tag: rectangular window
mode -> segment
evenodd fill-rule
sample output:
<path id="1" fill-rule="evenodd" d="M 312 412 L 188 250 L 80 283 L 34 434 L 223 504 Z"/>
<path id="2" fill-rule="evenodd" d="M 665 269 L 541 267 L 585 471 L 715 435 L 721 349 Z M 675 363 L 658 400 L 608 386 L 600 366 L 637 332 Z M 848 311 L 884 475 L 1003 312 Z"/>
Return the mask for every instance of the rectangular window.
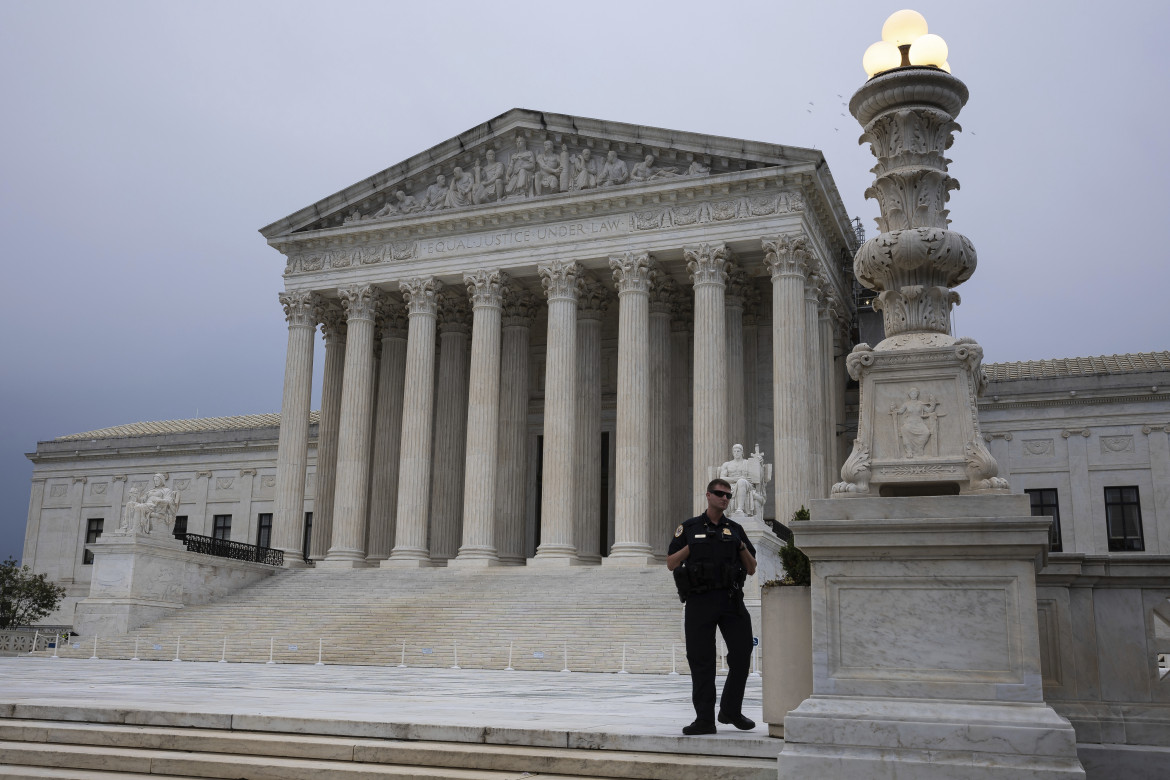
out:
<path id="1" fill-rule="evenodd" d="M 177 540 L 184 541 L 187 533 L 187 516 L 176 516 L 173 528 L 173 532 L 174 536 Z"/>
<path id="2" fill-rule="evenodd" d="M 232 515 L 227 514 L 223 515 L 214 515 L 213 538 L 223 540 L 230 540 L 231 532 L 231 525 Z"/>
<path id="3" fill-rule="evenodd" d="M 87 520 L 86 543 L 88 544 L 94 542 L 103 534 L 104 518 L 91 518 Z M 83 554 L 83 564 L 92 566 L 94 558 L 93 554 L 90 550 L 86 549 Z"/>
<path id="4" fill-rule="evenodd" d="M 1031 516 L 1048 516 L 1052 518 L 1049 541 L 1050 547 L 1050 552 L 1062 552 L 1062 542 L 1058 502 L 1058 494 L 1056 489 L 1031 489 L 1023 491 L 1031 498 Z"/>
<path id="5" fill-rule="evenodd" d="M 310 560 L 311 548 L 311 539 L 313 520 L 313 512 L 306 512 L 305 517 L 303 539 L 302 547 L 303 551 L 303 559 L 307 564 Z"/>
<path id="6" fill-rule="evenodd" d="M 273 514 L 269 513 L 260 513 L 258 516 L 258 529 L 256 545 L 261 548 L 269 548 L 270 544 Z"/>
<path id="7" fill-rule="evenodd" d="M 1108 551 L 1144 551 L 1144 540 L 1141 517 L 1139 491 L 1137 486 L 1104 487 L 1108 543 Z"/>

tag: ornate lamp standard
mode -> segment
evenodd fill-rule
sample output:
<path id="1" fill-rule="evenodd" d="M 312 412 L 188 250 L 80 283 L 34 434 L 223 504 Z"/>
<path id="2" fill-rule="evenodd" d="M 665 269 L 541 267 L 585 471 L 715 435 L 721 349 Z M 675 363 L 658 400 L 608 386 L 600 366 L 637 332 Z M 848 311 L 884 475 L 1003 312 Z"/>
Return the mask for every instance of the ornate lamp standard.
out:
<path id="1" fill-rule="evenodd" d="M 1071 725 L 1043 701 L 1035 577 L 1047 549 L 1048 518 L 1032 518 L 1026 496 L 1010 494 L 980 436 L 975 401 L 985 382 L 979 345 L 951 334 L 951 308 L 959 299 L 953 288 L 973 275 L 977 257 L 969 240 L 948 228 L 946 200 L 958 183 L 949 176 L 944 152 L 952 145 L 956 117 L 968 98 L 967 87 L 947 71 L 945 42 L 927 32 L 925 20 L 914 11 L 900 11 L 887 21 L 882 42 L 867 50 L 864 64 L 871 78 L 851 99 L 850 107 L 877 159 L 874 182 L 866 194 L 881 204 L 880 234 L 865 243 L 854 258 L 856 278 L 879 293 L 875 306 L 883 312 L 886 336 L 877 346 L 858 345 L 846 362 L 861 387 L 858 437 L 830 499 L 811 501 L 811 521 L 792 525 L 795 541 L 812 562 L 812 695 L 784 717 L 785 746 L 778 759 L 778 777 L 955 778 L 1084 778 Z"/>

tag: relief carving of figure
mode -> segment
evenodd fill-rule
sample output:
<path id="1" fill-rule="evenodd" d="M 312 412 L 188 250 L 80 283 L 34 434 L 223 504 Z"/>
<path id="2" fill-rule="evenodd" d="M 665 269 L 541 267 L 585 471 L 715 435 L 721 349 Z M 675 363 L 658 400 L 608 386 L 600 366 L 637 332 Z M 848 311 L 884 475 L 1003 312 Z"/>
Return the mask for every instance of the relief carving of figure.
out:
<path id="1" fill-rule="evenodd" d="M 445 176 L 441 174 L 437 175 L 435 183 L 429 186 L 425 193 L 425 211 L 434 211 L 442 209 L 446 207 L 448 192 L 448 188 Z"/>
<path id="2" fill-rule="evenodd" d="M 534 153 L 528 150 L 522 136 L 516 136 L 516 149 L 509 160 L 506 173 L 507 179 L 505 190 L 507 196 L 524 198 L 530 197 L 531 193 L 536 166 Z"/>
<path id="3" fill-rule="evenodd" d="M 925 457 L 928 443 L 933 442 L 934 455 L 938 455 L 938 418 L 946 415 L 937 411 L 939 404 L 932 395 L 928 395 L 925 401 L 919 400 L 919 389 L 911 386 L 907 400 L 900 405 L 892 404 L 889 412 L 893 419 L 899 448 L 905 458 Z"/>
<path id="4" fill-rule="evenodd" d="M 625 162 L 619 159 L 614 151 L 609 151 L 605 161 L 598 175 L 597 182 L 597 187 L 615 186 L 627 183 L 630 177 L 628 169 Z"/>
<path id="5" fill-rule="evenodd" d="M 455 167 L 445 201 L 446 207 L 455 208 L 473 205 L 473 199 L 474 177 L 468 173 L 464 173 L 461 167 Z"/>
<path id="6" fill-rule="evenodd" d="M 636 163 L 630 173 L 630 179 L 635 182 L 645 182 L 657 179 L 672 177 L 680 175 L 675 167 L 654 169 L 655 155 L 647 154 L 642 162 Z"/>
<path id="7" fill-rule="evenodd" d="M 696 176 L 701 175 L 705 175 L 710 173 L 710 168 L 697 161 L 693 161 L 687 170 L 686 175 Z"/>
<path id="8" fill-rule="evenodd" d="M 486 154 L 487 163 L 481 168 L 477 159 L 474 171 L 475 185 L 473 191 L 473 200 L 477 204 L 503 200 L 505 182 L 504 165 L 496 160 L 496 155 L 494 149 L 487 149 Z"/>
<path id="9" fill-rule="evenodd" d="M 575 190 L 591 189 L 597 187 L 597 167 L 596 160 L 592 159 L 590 148 L 584 148 L 580 154 L 571 158 L 573 166 L 573 177 L 571 187 Z"/>
<path id="10" fill-rule="evenodd" d="M 353 209 L 344 219 L 343 224 L 348 224 L 361 221 L 363 220 L 363 216 L 361 214 L 357 209 Z"/>
<path id="11" fill-rule="evenodd" d="M 395 216 L 399 214 L 399 209 L 392 198 L 386 201 L 384 206 L 372 215 L 372 219 L 378 219 Z"/>
<path id="12" fill-rule="evenodd" d="M 762 512 L 766 498 L 766 484 L 771 478 L 771 466 L 763 463 L 763 454 L 756 445 L 755 451 L 747 458 L 744 457 L 743 445 L 736 443 L 732 449 L 733 459 L 719 466 L 719 477 L 728 481 L 732 486 L 732 496 L 728 508 L 729 515 L 741 515 L 754 516 Z"/>
<path id="13" fill-rule="evenodd" d="M 538 169 L 535 179 L 535 191 L 537 195 L 557 193 L 561 191 L 561 182 L 563 170 L 560 157 L 555 151 L 552 140 L 545 140 L 541 153 L 536 156 L 536 161 Z"/>
<path id="14" fill-rule="evenodd" d="M 155 474 L 153 478 L 153 487 L 143 493 L 136 488 L 131 489 L 118 531 L 149 534 L 153 533 L 156 527 L 165 528 L 168 533 L 173 525 L 180 500 L 180 492 L 166 487 L 163 474 Z"/>
<path id="15" fill-rule="evenodd" d="M 410 214 L 419 212 L 424 210 L 425 206 L 412 195 L 408 195 L 402 190 L 398 190 L 395 194 L 398 210 L 403 214 Z"/>

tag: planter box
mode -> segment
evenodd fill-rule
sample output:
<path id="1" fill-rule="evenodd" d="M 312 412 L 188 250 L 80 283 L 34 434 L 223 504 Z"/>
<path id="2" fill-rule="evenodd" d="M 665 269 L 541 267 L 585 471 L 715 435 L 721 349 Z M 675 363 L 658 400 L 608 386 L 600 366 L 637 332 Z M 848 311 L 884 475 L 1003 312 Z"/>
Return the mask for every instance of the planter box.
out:
<path id="1" fill-rule="evenodd" d="M 811 597 L 811 586 L 773 586 L 762 589 L 761 617 L 762 629 L 763 717 L 769 725 L 769 735 L 783 737 L 783 721 L 788 712 L 794 709 L 813 693 Z"/>

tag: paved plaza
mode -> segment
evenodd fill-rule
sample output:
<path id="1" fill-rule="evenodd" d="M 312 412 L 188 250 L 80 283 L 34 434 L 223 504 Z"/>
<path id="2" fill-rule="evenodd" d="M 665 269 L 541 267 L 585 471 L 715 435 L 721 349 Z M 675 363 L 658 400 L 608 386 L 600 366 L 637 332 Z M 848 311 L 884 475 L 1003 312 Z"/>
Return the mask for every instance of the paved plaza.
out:
<path id="1" fill-rule="evenodd" d="M 0 659 L 0 717 L 45 719 L 385 738 L 665 752 L 701 752 L 713 755 L 775 757 L 784 743 L 768 737 L 761 716 L 761 677 L 749 677 L 743 712 L 758 723 L 754 732 L 739 732 L 729 727 L 710 737 L 682 737 L 679 730 L 692 719 L 689 676 L 426 669 L 385 667 L 148 662 L 18 657 Z"/>

